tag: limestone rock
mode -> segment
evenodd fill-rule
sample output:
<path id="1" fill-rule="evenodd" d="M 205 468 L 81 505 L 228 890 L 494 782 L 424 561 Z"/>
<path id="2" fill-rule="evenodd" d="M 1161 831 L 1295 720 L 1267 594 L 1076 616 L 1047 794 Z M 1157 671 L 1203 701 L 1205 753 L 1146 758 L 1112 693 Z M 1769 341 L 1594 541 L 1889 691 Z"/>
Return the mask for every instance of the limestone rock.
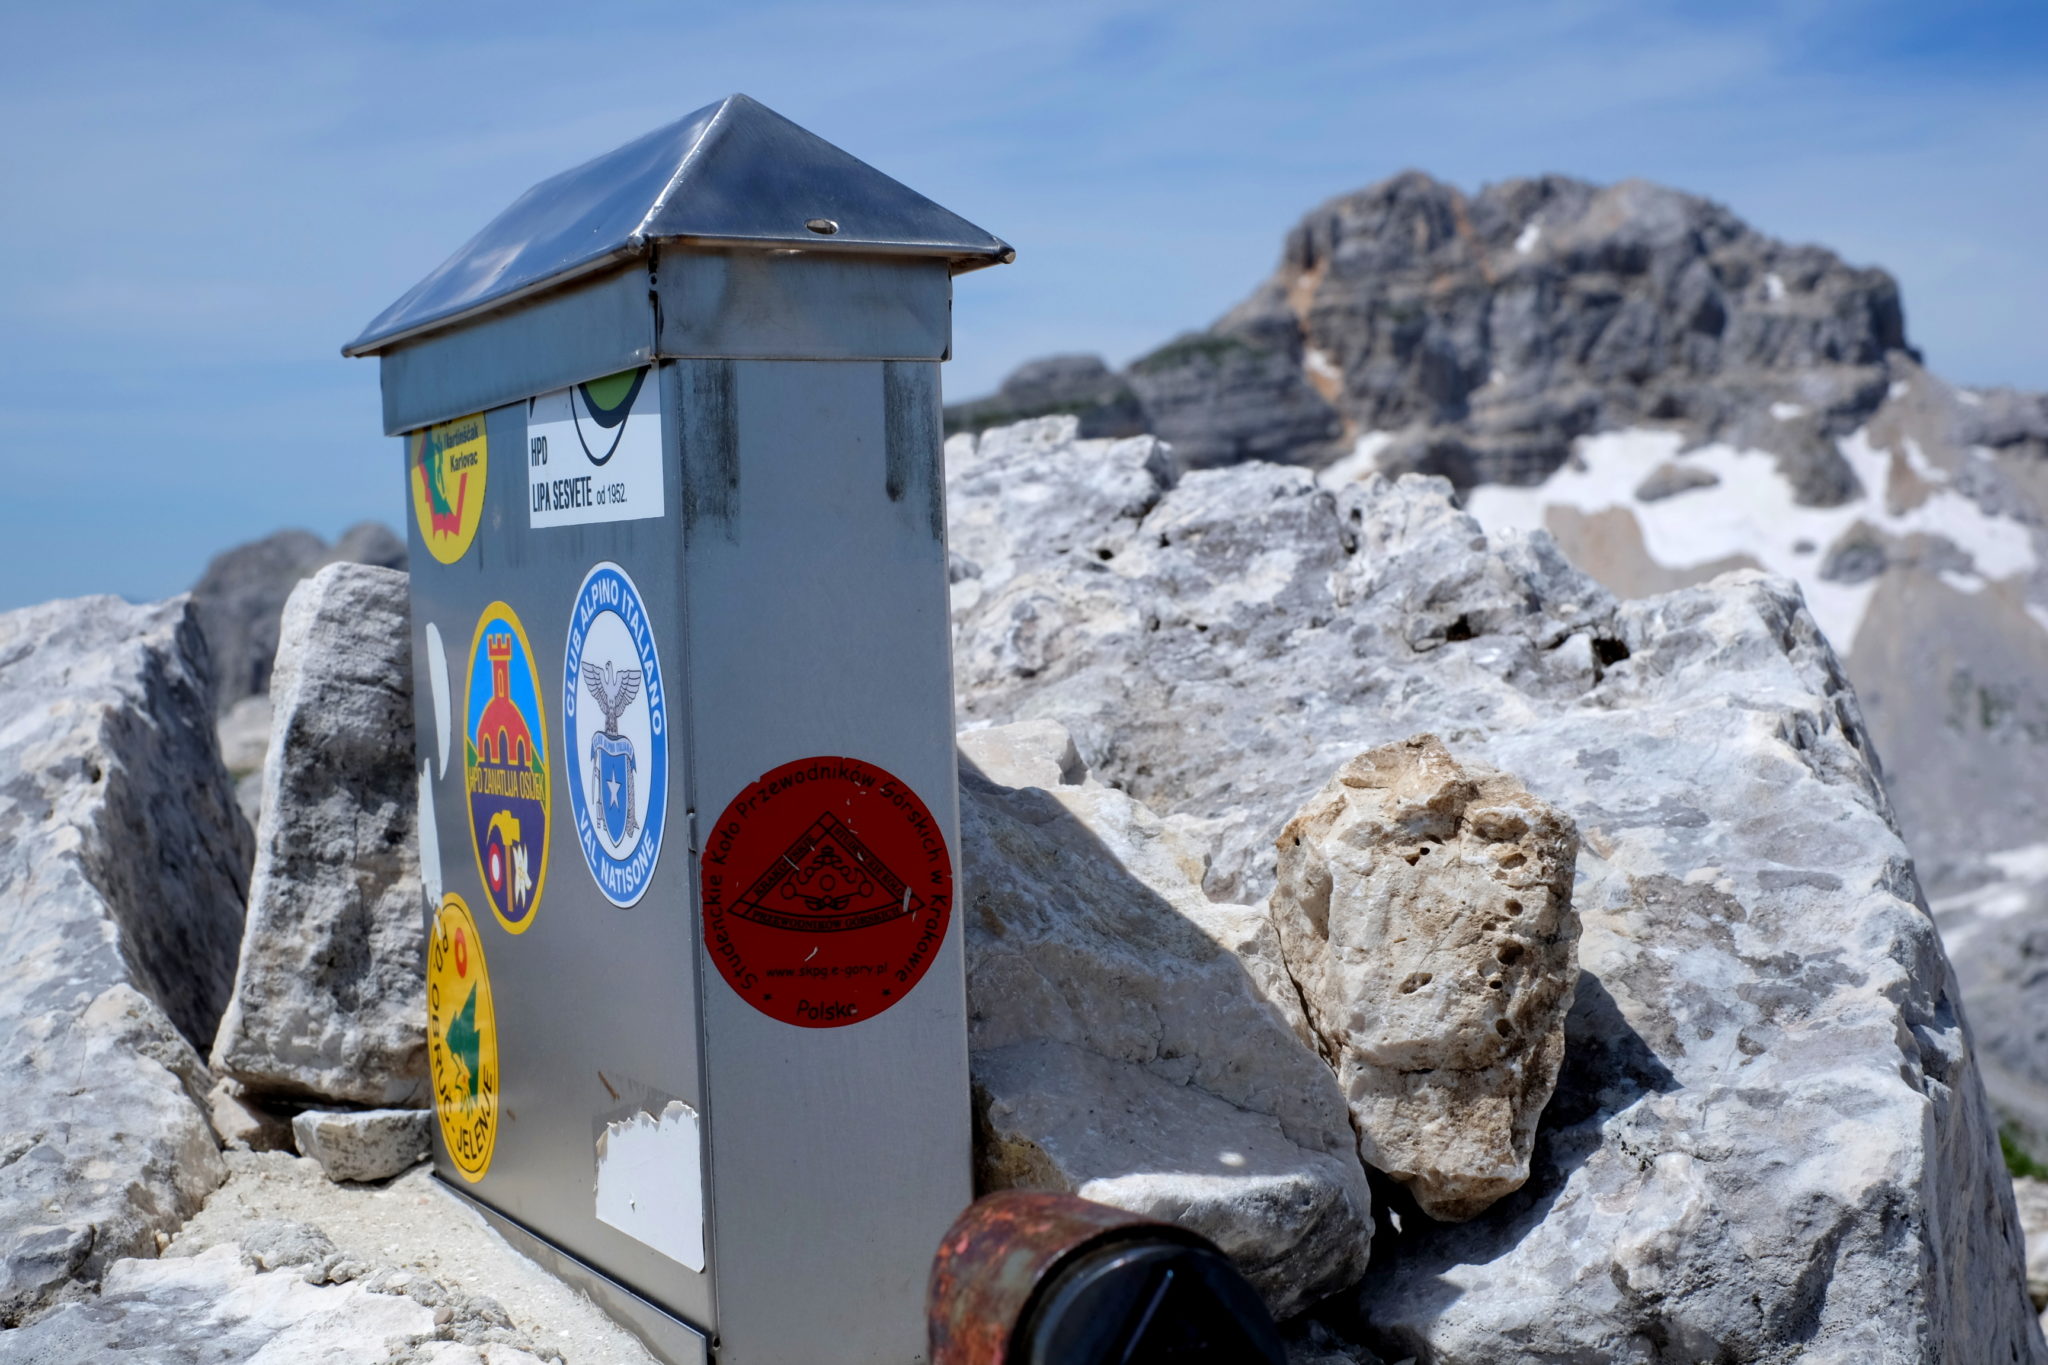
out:
<path id="1" fill-rule="evenodd" d="M 981 1132 L 980 1174 L 985 1188 L 1057 1189 L 1132 1212 L 1176 1222 L 1202 1233 L 1227 1251 L 1278 1314 L 1287 1315 L 1349 1284 L 1364 1268 L 1371 1239 L 1365 1227 L 1369 1202 L 1362 1175 L 1346 1156 L 1306 1150 L 1288 1138 L 1277 1118 L 1248 1111 L 1204 1091 L 1083 1048 L 1057 1042 L 1028 1042 L 974 1054 L 975 1093 Z"/>
<path id="2" fill-rule="evenodd" d="M 306 1110 L 293 1117 L 291 1128 L 298 1152 L 317 1161 L 332 1181 L 366 1182 L 390 1179 L 431 1156 L 433 1111 L 422 1109 L 380 1109 L 363 1111 Z"/>
<path id="3" fill-rule="evenodd" d="M 1320 465 L 1340 454 L 1346 444 L 1344 416 L 1324 392 L 1297 323 L 1288 319 L 1246 319 L 1243 325 L 1183 335 L 1132 363 L 1126 374 L 1148 418 L 1144 429 L 1167 438 L 1188 467 L 1201 468 L 1253 459 L 1288 460 Z"/>
<path id="4" fill-rule="evenodd" d="M 2015 1200 L 2026 1240 L 2026 1274 L 2029 1297 L 2036 1310 L 2048 1310 L 2048 1181 L 2018 1176 L 2014 1181 Z"/>
<path id="5" fill-rule="evenodd" d="M 1894 360 L 1911 362 L 1897 286 L 1883 271 L 1850 267 L 1825 249 L 1776 242 L 1708 200 L 1638 180 L 1600 186 L 1556 175 L 1503 181 L 1469 194 L 1412 170 L 1314 208 L 1288 233 L 1275 272 L 1212 327 L 1177 338 L 1129 365 L 1121 377 L 1142 412 L 1134 428 L 1168 439 L 1191 469 L 1258 459 L 1323 466 L 1371 435 L 1383 469 L 1440 473 L 1458 485 L 1535 483 L 1567 461 L 1576 436 L 1651 420 L 1683 427 L 1694 440 L 1738 439 L 1774 453 L 1806 505 L 1836 505 L 1858 490 L 1832 439 L 1858 427 L 1884 398 Z M 2020 446 L 2048 428 L 2029 395 L 1981 405 L 1977 434 Z M 989 400 L 949 409 L 949 430 L 970 431 L 1054 410 Z"/>
<path id="6" fill-rule="evenodd" d="M 1282 1315 L 1352 1283 L 1363 1270 L 1372 1235 L 1369 1192 L 1334 1076 L 1314 1053 L 1269 920 L 1253 907 L 1214 903 L 1201 893 L 1199 848 L 1135 801 L 1062 765 L 1072 742 L 1059 727 L 1037 726 L 965 736 L 968 753 L 1006 755 L 1005 777 L 1055 778 L 1048 786 L 1005 788 L 965 765 L 962 774 L 962 833 L 970 1040 L 976 1094 L 979 1186 L 1059 1189 L 1183 1223 L 1216 1240 Z"/>
<path id="7" fill-rule="evenodd" d="M 286 607 L 272 699 L 276 718 L 264 775 L 263 817 L 235 992 L 214 1044 L 214 1066 L 257 1096 L 378 1106 L 414 1106 L 427 1100 L 422 905 L 416 836 L 417 778 L 413 769 L 407 577 L 390 569 L 335 563 L 301 584 Z"/>
<path id="8" fill-rule="evenodd" d="M 527 1365 L 536 1358 L 562 1365 L 654 1365 L 640 1344 L 585 1297 L 509 1247 L 464 1200 L 448 1191 L 423 1164 L 385 1184 L 332 1184 L 313 1159 L 270 1153 L 226 1152 L 230 1177 L 164 1252 L 168 1263 L 223 1249 L 274 1289 L 293 1278 L 309 1285 L 361 1288 L 372 1306 L 390 1296 L 427 1309 L 433 1326 L 427 1338 L 402 1343 L 370 1358 L 393 1365 Z M 373 1315 L 361 1324 L 328 1320 L 338 1356 L 385 1345 Z M 228 1360 L 270 1362 L 269 1343 L 238 1338 Z M 335 1295 L 297 1295 L 292 1300 L 305 1316 L 325 1318 L 322 1305 L 339 1301 Z M 259 1324 L 287 1344 L 300 1313 L 282 1313 Z M 128 1313 L 170 1311 L 176 1304 L 129 1304 Z M 201 1294 L 193 1311 L 211 1313 L 210 1296 Z M 154 1365 L 166 1357 L 150 1355 L 136 1360 Z M 174 1329 L 165 1340 L 184 1342 Z M 13 1360 L 0 1343 L 0 1359 Z"/>
<path id="9" fill-rule="evenodd" d="M 155 1253 L 157 1235 L 173 1231 L 222 1178 L 220 1158 L 202 1101 L 211 1082 L 191 1040 L 209 1038 L 227 995 L 240 931 L 250 843 L 215 745 L 206 647 L 186 600 L 139 606 L 104 597 L 57 602 L 0 615 L 0 1051 L 0 1326 L 11 1326 L 63 1297 L 84 1293 L 122 1256 Z"/>
<path id="10" fill-rule="evenodd" d="M 268 750 L 273 720 L 273 709 L 267 693 L 240 699 L 223 714 L 217 726 L 222 759 L 230 775 L 238 781 L 252 775 L 260 776 Z"/>
<path id="11" fill-rule="evenodd" d="M 293 1140 L 290 1120 L 265 1108 L 251 1099 L 236 1081 L 224 1077 L 215 1082 L 207 1097 L 209 1118 L 224 1148 L 253 1151 L 293 1151 Z"/>
<path id="12" fill-rule="evenodd" d="M 964 761 L 983 777 L 998 785 L 1055 790 L 1062 786 L 1082 786 L 1088 782 L 1088 771 L 1065 727 L 1055 721 L 1041 720 L 964 732 L 958 736 L 959 751 Z"/>
<path id="13" fill-rule="evenodd" d="M 945 417 L 947 433 L 1009 425 L 1035 417 L 1064 414 L 1075 415 L 1083 437 L 1125 437 L 1145 431 L 1145 415 L 1131 386 L 1108 368 L 1099 356 L 1075 354 L 1046 357 L 1023 364 L 1006 377 L 995 394 L 948 407 Z"/>
<path id="14" fill-rule="evenodd" d="M 1465 1221 L 1526 1183 L 1537 1122 L 1555 1087 L 1578 968 L 1578 920 L 1570 905 L 1577 836 L 1571 822 L 1504 773 L 1458 763 L 1433 734 L 1370 750 L 1347 763 L 1284 829 L 1278 843 L 1278 882 L 1271 908 L 1289 966 L 1325 1055 L 1334 1058 L 1365 1161 L 1406 1185 L 1424 1212 L 1441 1221 Z"/>
<path id="15" fill-rule="evenodd" d="M 216 679 L 217 706 L 224 715 L 240 700 L 268 692 L 284 604 L 297 583 L 329 562 L 356 562 L 403 570 L 408 559 L 404 540 L 382 524 L 365 522 L 350 528 L 331 546 L 309 531 L 287 530 L 226 550 L 212 559 L 192 591 L 195 608 L 212 653 Z"/>
<path id="16" fill-rule="evenodd" d="M 2008 1138 L 2038 1163 L 2048 1164 L 2048 846 L 2038 845 L 1991 856 L 1980 885 L 1933 900 L 1933 910 L 1958 976 L 1977 1041 L 1985 1087 Z"/>
<path id="17" fill-rule="evenodd" d="M 1303 1317 L 1281 1326 L 1289 1365 L 1389 1365 L 1371 1350 L 1332 1331 L 1324 1324 L 1312 1318 Z M 1416 1365 L 1413 1356 L 1396 1361 L 1392 1365 Z"/>
<path id="18" fill-rule="evenodd" d="M 974 436 L 957 436 L 946 443 L 946 472 L 950 499 L 948 532 L 955 606 L 970 604 L 999 589 L 1014 575 L 1020 557 L 1067 556 L 1105 566 L 1130 547 L 1139 522 L 1180 475 L 1180 463 L 1169 449 L 1151 436 L 1117 441 L 1082 441 L 1077 453 L 1078 421 L 1071 417 L 1049 417 Z M 1029 543 L 1018 543 L 1016 530 L 1029 524 Z M 1028 639 L 1019 646 L 1028 655 Z"/>
<path id="19" fill-rule="evenodd" d="M 1697 489 L 1717 487 L 1721 478 L 1712 471 L 1699 466 L 1665 461 L 1654 469 L 1635 487 L 1634 496 L 1642 502 L 1655 502 Z"/>
<path id="20" fill-rule="evenodd" d="M 1068 545 L 1114 531 L 1123 546 L 1110 562 L 1034 551 L 1031 511 L 1009 518 L 1007 576 L 988 592 L 956 598 L 956 674 L 964 722 L 1063 721 L 1095 772 L 1212 848 L 1207 889 L 1241 903 L 1274 884 L 1273 839 L 1331 771 L 1365 748 L 1433 731 L 1462 758 L 1511 772 L 1581 832 L 1573 902 L 1583 927 L 1562 1072 L 1538 1128 L 1528 1184 L 1464 1224 L 1381 1220 L 1358 1303 L 1380 1356 L 1450 1365 L 1515 1358 L 1788 1362 L 1795 1359 L 2035 1360 L 2042 1340 L 2023 1288 L 2022 1242 L 1968 1027 L 1840 663 L 1789 580 L 1746 572 L 1643 601 L 1619 602 L 1567 565 L 1544 534 L 1489 535 L 1430 479 L 1367 480 L 1328 490 L 1299 470 L 1251 465 L 1186 474 L 1140 516 L 1058 528 Z M 1037 455 L 1047 505 L 1079 506 L 1059 484 L 1060 451 Z M 1097 477 L 1096 452 L 1068 442 L 1073 487 Z"/>
<path id="21" fill-rule="evenodd" d="M 386 1365 L 414 1344 L 433 1341 L 437 1333 L 433 1309 L 401 1295 L 374 1292 L 361 1283 L 315 1284 L 293 1270 L 259 1271 L 246 1264 L 233 1247 L 221 1246 L 194 1257 L 118 1261 L 108 1274 L 103 1295 L 91 1303 L 69 1304 L 12 1336 L 1 1354 L 42 1365 L 101 1365 L 105 1362 L 187 1360 L 209 1362 L 263 1361 L 264 1365 Z"/>
<path id="22" fill-rule="evenodd" d="M 223 714 L 218 725 L 218 735 L 223 761 L 235 783 L 237 804 L 252 827 L 258 823 L 261 810 L 262 772 L 269 747 L 274 712 L 266 693 L 242 698 Z"/>

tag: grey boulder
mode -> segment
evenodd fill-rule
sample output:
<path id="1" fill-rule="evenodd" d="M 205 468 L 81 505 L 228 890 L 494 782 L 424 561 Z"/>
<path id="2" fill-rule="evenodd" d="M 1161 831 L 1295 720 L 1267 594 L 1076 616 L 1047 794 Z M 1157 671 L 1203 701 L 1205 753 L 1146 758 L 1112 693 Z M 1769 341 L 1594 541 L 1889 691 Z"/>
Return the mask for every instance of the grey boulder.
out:
<path id="1" fill-rule="evenodd" d="M 1306 1022 L 1281 964 L 1277 936 L 1261 910 L 1212 902 L 1201 892 L 1199 847 L 1144 807 L 1078 772 L 1065 731 L 1043 724 L 970 732 L 961 736 L 963 881 L 979 1186 L 1057 1189 L 1192 1227 L 1229 1252 L 1282 1316 L 1349 1285 L 1363 1272 L 1372 1236 L 1370 1194 L 1335 1078 L 1309 1046 Z"/>
<path id="2" fill-rule="evenodd" d="M 362 562 L 401 570 L 407 565 L 405 540 L 380 523 L 366 522 L 349 528 L 332 544 L 305 530 L 285 530 L 216 554 L 192 589 L 193 601 L 214 662 L 217 706 L 223 714 L 245 698 L 268 692 L 284 604 L 297 583 L 330 562 Z"/>
<path id="3" fill-rule="evenodd" d="M 293 1141 L 290 1119 L 250 1099 L 239 1083 L 223 1076 L 215 1082 L 207 1097 L 209 1118 L 224 1147 L 233 1150 L 262 1151 L 293 1151 Z"/>
<path id="4" fill-rule="evenodd" d="M 958 702 L 967 721 L 1061 720 L 1099 776 L 1211 843 L 1210 892 L 1242 903 L 1274 885 L 1273 837 L 1330 773 L 1359 750 L 1428 730 L 1571 817 L 1582 837 L 1573 901 L 1584 925 L 1559 1086 L 1538 1127 L 1528 1184 L 1466 1223 L 1446 1227 L 1411 1207 L 1381 1224 L 1357 1305 L 1383 1356 L 1451 1365 L 1503 1359 L 2036 1360 L 2043 1344 L 2024 1290 L 2021 1236 L 1954 977 L 1922 898 L 1841 665 L 1789 581 L 1745 572 L 1645 601 L 1620 603 L 1566 564 L 1544 534 L 1488 536 L 1433 479 L 1369 480 L 1328 491 L 1297 469 L 1250 465 L 1185 475 L 1140 516 L 1060 533 L 1122 537 L 1113 560 L 1035 553 L 1028 512 L 1000 529 L 1010 566 L 1000 584 L 956 584 Z M 1068 435 L 1075 484 L 1096 478 L 1095 450 Z M 948 453 L 971 476 L 978 444 L 955 437 Z M 1038 461 L 1052 478 L 1055 439 Z"/>
<path id="5" fill-rule="evenodd" d="M 191 1361 L 214 1365 L 259 1361 L 264 1365 L 384 1365 L 398 1359 L 418 1359 L 408 1348 L 437 1339 L 435 1310 L 404 1295 L 375 1292 L 362 1280 L 331 1284 L 310 1279 L 296 1267 L 261 1271 L 233 1246 L 217 1246 L 197 1256 L 118 1261 L 107 1276 L 103 1294 L 92 1302 L 66 1305 L 0 1345 L 0 1358 L 50 1365 L 103 1365 L 107 1362 Z"/>
<path id="6" fill-rule="evenodd" d="M 285 609 L 273 692 L 273 735 L 264 770 L 263 815 L 235 991 L 213 1046 L 213 1065 L 255 1096 L 374 1106 L 414 1106 L 427 1100 L 422 908 L 417 844 L 407 577 L 393 570 L 347 563 L 327 566 L 297 587 Z"/>
<path id="7" fill-rule="evenodd" d="M 292 1118 L 292 1131 L 299 1154 L 317 1160 L 331 1181 L 352 1182 L 380 1181 L 397 1175 L 431 1156 L 433 1111 L 424 1109 L 381 1109 L 361 1111 L 305 1110 Z"/>
<path id="8" fill-rule="evenodd" d="M 222 1179 L 223 1169 L 203 1101 L 211 1081 L 192 1042 L 210 1037 L 228 993 L 241 924 L 250 841 L 216 748 L 206 648 L 186 599 L 139 607 L 104 597 L 57 602 L 0 615 L 0 882 L 0 1210 L 0 1326 L 11 1326 L 63 1299 L 85 1293 L 122 1256 L 151 1255 Z"/>
<path id="9" fill-rule="evenodd" d="M 2019 1176 L 2014 1182 L 2015 1199 L 2026 1238 L 2027 1258 L 2027 1286 L 2030 1299 L 2037 1310 L 2048 1310 L 2048 1181 Z"/>

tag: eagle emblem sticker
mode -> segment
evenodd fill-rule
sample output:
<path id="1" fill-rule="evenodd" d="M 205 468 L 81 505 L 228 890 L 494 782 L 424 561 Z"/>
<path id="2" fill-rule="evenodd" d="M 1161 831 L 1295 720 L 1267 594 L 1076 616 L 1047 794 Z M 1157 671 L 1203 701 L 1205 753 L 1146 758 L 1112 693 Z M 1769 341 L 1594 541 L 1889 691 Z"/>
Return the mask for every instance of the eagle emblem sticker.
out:
<path id="1" fill-rule="evenodd" d="M 500 1088 L 494 1006 L 481 937 L 465 901 L 451 893 L 442 900 L 432 923 L 427 955 L 427 1000 L 430 1073 L 440 1130 L 452 1164 L 470 1182 L 480 1181 L 490 1166 L 498 1124 Z"/>
<path id="2" fill-rule="evenodd" d="M 481 519 L 489 468 L 484 415 L 477 414 L 424 428 L 407 434 L 407 472 L 417 526 L 428 552 L 441 564 L 455 564 L 470 547 Z"/>
<path id="3" fill-rule="evenodd" d="M 517 935 L 529 928 L 544 885 L 548 858 L 550 794 L 546 723 L 534 653 L 516 614 L 504 602 L 494 602 L 482 612 L 472 644 L 466 694 L 464 768 L 473 849 L 492 913 L 506 931 Z"/>
<path id="4" fill-rule="evenodd" d="M 851 1025 L 884 1012 L 915 989 L 944 942 L 952 912 L 953 876 L 944 831 L 909 785 L 878 766 L 850 758 L 821 756 L 783 764 L 735 795 L 706 839 L 701 866 L 703 930 L 709 955 L 728 985 L 762 1013 L 788 1024 L 817 1028 Z"/>
<path id="5" fill-rule="evenodd" d="M 628 574 L 616 564 L 602 562 L 590 570 L 578 591 L 568 628 L 562 694 L 565 770 L 576 836 L 585 861 L 601 893 L 615 906 L 630 907 L 644 895 L 656 866 L 665 826 L 669 759 L 663 681 L 651 627 L 643 601 Z"/>

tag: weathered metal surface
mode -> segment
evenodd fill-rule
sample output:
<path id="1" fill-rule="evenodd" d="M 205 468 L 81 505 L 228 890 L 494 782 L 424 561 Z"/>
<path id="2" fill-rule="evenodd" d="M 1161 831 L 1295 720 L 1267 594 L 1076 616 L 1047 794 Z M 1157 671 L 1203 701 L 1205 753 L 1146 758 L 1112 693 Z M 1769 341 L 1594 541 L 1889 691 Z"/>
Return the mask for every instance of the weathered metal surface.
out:
<path id="1" fill-rule="evenodd" d="M 978 1199 L 947 1231 L 932 1266 L 928 1302 L 931 1365 L 1008 1365 L 1012 1338 L 1034 1294 L 1064 1262 L 1092 1246 L 1138 1234 L 1154 1234 L 1169 1240 L 1195 1236 L 1182 1230 L 1070 1195 L 1023 1191 L 1001 1191 Z"/>
<path id="2" fill-rule="evenodd" d="M 740 96 L 538 187 L 348 348 L 381 356 L 388 430 L 451 422 L 416 447 L 412 598 L 425 880 L 481 909 L 473 932 L 491 992 L 444 1023 L 440 1046 L 469 1084 L 440 1096 L 466 1127 L 442 1131 L 436 1169 L 677 1364 L 898 1365 L 924 1360 L 923 1293 L 933 1241 L 972 1196 L 962 939 L 949 905 L 958 846 L 938 363 L 949 350 L 951 273 L 1010 255 L 1000 242 Z M 808 763 L 863 791 L 774 807 L 803 815 L 794 833 L 764 819 L 760 835 L 793 871 L 726 871 L 707 837 L 738 800 L 769 806 L 760 778 Z M 819 939 L 767 900 L 827 838 L 850 850 L 863 897 L 886 875 L 887 895 Z M 630 872 L 602 862 L 594 812 L 666 831 Z M 735 977 L 712 943 L 740 892 L 760 971 Z M 595 652 L 593 582 L 636 604 L 602 659 Z M 632 748 L 612 717 L 659 680 L 666 709 Z M 852 933 L 886 923 L 910 926 L 897 948 Z M 586 690 L 605 715 L 602 732 L 571 721 Z M 897 822 L 855 830 L 869 795 Z M 551 759 L 506 765 L 508 735 Z M 849 901 L 822 880 L 805 904 Z"/>
<path id="3" fill-rule="evenodd" d="M 477 1210 L 486 1223 L 520 1253 L 597 1303 L 605 1313 L 633 1334 L 666 1365 L 703 1365 L 711 1359 L 705 1336 L 595 1268 L 565 1252 L 515 1220 L 475 1198 L 457 1181 L 443 1180 L 442 1187 Z"/>
<path id="4" fill-rule="evenodd" d="M 707 1333 L 716 1322 L 710 1274 L 689 1271 L 594 1216 L 595 1144 L 608 1122 L 645 1110 L 658 1115 L 670 1099 L 706 1108 L 696 997 L 697 928 L 693 917 L 685 809 L 691 738 L 679 697 L 671 700 L 669 826 L 647 896 L 630 911 L 609 905 L 582 862 L 565 783 L 576 778 L 563 756 L 561 672 L 576 589 L 593 562 L 624 565 L 648 603 L 654 643 L 662 665 L 679 676 L 687 647 L 681 610 L 681 555 L 674 521 L 656 518 L 530 530 L 527 409 L 523 402 L 487 413 L 490 464 L 483 514 L 473 547 L 453 565 L 436 562 L 413 515 L 408 514 L 416 720 L 421 763 L 429 759 L 437 726 L 425 631 L 434 625 L 444 642 L 453 683 L 451 763 L 429 783 L 444 886 L 467 899 L 482 920 L 496 1005 L 504 1116 L 487 1174 L 474 1185 L 461 1180 L 441 1152 L 436 1162 L 450 1183 Z M 517 610 L 545 682 L 546 747 L 559 769 L 548 816 L 553 828 L 546 878 L 530 926 L 514 938 L 491 919 L 474 849 L 462 759 L 472 631 L 493 600 Z M 680 473 L 673 458 L 663 461 L 668 507 L 680 497 Z"/>
<path id="5" fill-rule="evenodd" d="M 891 466 L 938 477 L 938 365 L 906 362 L 892 384 L 883 361 L 734 361 L 674 361 L 689 395 L 718 393 L 729 381 L 723 417 L 681 454 L 687 480 L 683 570 L 692 743 L 692 803 L 707 841 L 732 798 L 778 763 L 811 755 L 850 755 L 885 770 L 923 798 L 958 866 L 957 801 L 945 548 L 925 486 L 891 491 Z M 847 1027 L 795 1028 L 761 1012 L 700 959 L 720 1360 L 731 1365 L 915 1361 L 923 1347 L 921 1295 L 933 1244 L 972 1197 L 964 971 L 958 915 L 953 916 L 926 977 L 886 1011 Z M 925 421 L 898 420 L 895 432 L 926 431 L 926 449 L 890 453 L 889 402 L 920 407 Z"/>
<path id="6" fill-rule="evenodd" d="M 751 99 L 737 93 L 530 189 L 455 254 L 373 320 L 343 351 L 352 356 L 376 354 L 402 341 L 459 324 L 624 261 L 644 257 L 657 240 L 714 248 L 777 249 L 853 255 L 937 257 L 958 270 L 1015 259 L 1009 245 Z M 807 226 L 813 219 L 835 224 L 830 234 Z"/>
<path id="7" fill-rule="evenodd" d="M 389 436 L 507 404 L 648 363 L 656 356 L 655 321 L 648 270 L 635 262 L 591 279 L 577 290 L 557 292 L 479 320 L 475 325 L 390 348 L 380 358 L 385 433 Z"/>
<path id="8" fill-rule="evenodd" d="M 933 1263 L 927 1301 L 930 1365 L 1116 1365 L 1169 1360 L 1192 1365 L 1284 1365 L 1284 1349 L 1263 1303 L 1227 1258 L 1199 1234 L 1068 1195 L 1007 1190 L 978 1200 L 949 1230 Z"/>
<path id="9" fill-rule="evenodd" d="M 950 347 L 951 276 L 944 261 L 799 253 L 690 250 L 664 246 L 655 259 L 654 284 L 659 300 L 659 351 L 666 357 L 944 360 Z"/>

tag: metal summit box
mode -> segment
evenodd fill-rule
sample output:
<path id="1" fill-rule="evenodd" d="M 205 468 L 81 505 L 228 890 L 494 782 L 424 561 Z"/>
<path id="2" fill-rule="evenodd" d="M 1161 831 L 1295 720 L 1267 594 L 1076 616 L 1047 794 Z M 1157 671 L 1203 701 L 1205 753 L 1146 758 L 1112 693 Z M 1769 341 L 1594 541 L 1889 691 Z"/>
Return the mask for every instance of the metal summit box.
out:
<path id="1" fill-rule="evenodd" d="M 957 820 L 938 363 L 950 354 L 951 276 L 1015 255 L 995 238 L 742 95 L 735 95 L 533 188 L 368 327 L 344 353 L 380 357 L 385 430 L 401 439 L 409 505 L 421 857 L 427 900 L 428 1036 L 438 1121 L 436 1171 L 519 1245 L 585 1289 L 675 1365 L 899 1365 L 925 1359 L 924 1288 L 937 1241 L 972 1196 L 962 937 L 953 911 Z"/>

